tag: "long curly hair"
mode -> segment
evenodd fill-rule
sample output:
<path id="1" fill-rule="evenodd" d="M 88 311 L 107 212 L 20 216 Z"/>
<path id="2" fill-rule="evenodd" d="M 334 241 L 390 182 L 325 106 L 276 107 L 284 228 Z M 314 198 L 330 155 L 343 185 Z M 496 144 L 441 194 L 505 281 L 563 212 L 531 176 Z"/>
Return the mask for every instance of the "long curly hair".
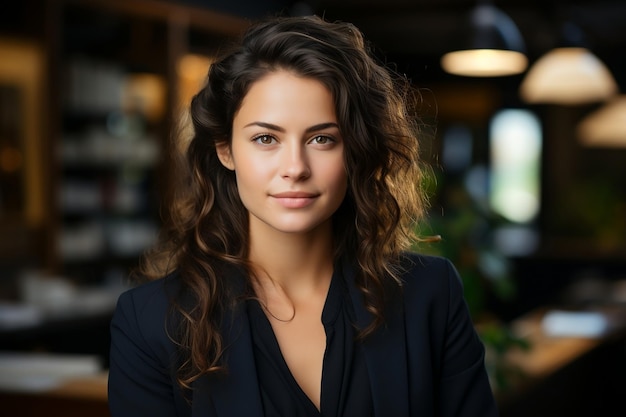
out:
<path id="1" fill-rule="evenodd" d="M 418 122 L 412 105 L 416 96 L 407 79 L 378 61 L 359 30 L 351 23 L 326 21 L 318 17 L 277 17 L 258 22 L 247 29 L 240 43 L 212 64 L 205 85 L 192 100 L 190 112 L 193 128 L 191 140 L 172 148 L 172 154 L 179 154 L 172 169 L 175 185 L 169 202 L 159 243 L 144 257 L 140 274 L 151 280 L 175 270 L 186 295 L 192 299 L 192 303 L 174 303 L 173 307 L 180 316 L 179 332 L 172 337 L 181 349 L 183 357 L 178 376 L 179 383 L 186 388 L 201 375 L 225 369 L 222 358 L 225 347 L 219 326 L 234 299 L 226 268 L 237 267 L 250 275 L 251 269 L 247 261 L 248 241 L 248 214 L 239 197 L 234 173 L 221 165 L 216 150 L 217 145 L 230 143 L 233 120 L 246 94 L 254 83 L 269 73 L 282 69 L 317 80 L 328 88 L 333 98 L 340 131 L 345 140 L 344 155 L 348 179 L 348 193 L 332 219 L 336 257 L 348 257 L 356 266 L 356 285 L 362 292 L 366 306 L 374 318 L 371 324 L 360 332 L 360 337 L 365 337 L 384 322 L 384 309 L 389 288 L 401 288 L 398 268 L 400 254 L 414 242 L 415 224 L 422 218 L 426 206 L 418 148 Z"/>

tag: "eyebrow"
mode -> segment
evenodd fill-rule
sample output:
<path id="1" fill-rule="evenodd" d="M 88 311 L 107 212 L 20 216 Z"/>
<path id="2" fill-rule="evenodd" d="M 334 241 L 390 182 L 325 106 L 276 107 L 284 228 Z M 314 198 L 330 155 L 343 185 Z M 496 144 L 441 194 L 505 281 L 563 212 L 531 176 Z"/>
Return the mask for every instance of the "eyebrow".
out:
<path id="1" fill-rule="evenodd" d="M 255 121 L 248 124 L 243 127 L 245 128 L 253 126 L 257 126 L 268 129 L 277 131 L 283 133 L 285 132 L 285 129 L 277 125 L 269 123 L 259 121 Z M 334 122 L 325 122 L 327 123 L 322 123 L 311 126 L 306 129 L 305 132 L 308 133 L 314 132 L 330 128 L 339 128 L 338 124 Z"/>

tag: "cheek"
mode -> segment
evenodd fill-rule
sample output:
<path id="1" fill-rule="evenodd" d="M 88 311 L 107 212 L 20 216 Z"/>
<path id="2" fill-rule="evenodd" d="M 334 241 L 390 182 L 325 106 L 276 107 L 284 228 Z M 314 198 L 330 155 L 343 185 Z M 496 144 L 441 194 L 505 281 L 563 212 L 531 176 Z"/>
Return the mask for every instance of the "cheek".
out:
<path id="1" fill-rule="evenodd" d="M 323 172 L 325 172 L 326 178 L 328 182 L 332 187 L 336 191 L 345 194 L 348 186 L 347 172 L 346 171 L 343 163 L 343 159 L 335 161 L 335 163 L 328 164 L 324 169 Z"/>
<path id="2" fill-rule="evenodd" d="M 234 166 L 238 181 L 248 183 L 252 182 L 252 183 L 261 181 L 268 169 L 268 163 L 260 158 L 256 158 L 245 152 L 238 149 L 234 149 L 233 154 Z"/>
<path id="3" fill-rule="evenodd" d="M 236 160 L 236 177 L 237 185 L 240 197 L 246 207 L 267 190 L 269 184 L 272 180 L 272 176 L 269 163 L 252 158 L 241 158 Z"/>
<path id="4" fill-rule="evenodd" d="M 249 159 L 242 161 L 238 169 L 244 173 L 249 182 L 254 183 L 262 183 L 268 181 L 271 176 L 272 172 L 272 164 L 266 159 L 253 158 L 249 158 Z"/>

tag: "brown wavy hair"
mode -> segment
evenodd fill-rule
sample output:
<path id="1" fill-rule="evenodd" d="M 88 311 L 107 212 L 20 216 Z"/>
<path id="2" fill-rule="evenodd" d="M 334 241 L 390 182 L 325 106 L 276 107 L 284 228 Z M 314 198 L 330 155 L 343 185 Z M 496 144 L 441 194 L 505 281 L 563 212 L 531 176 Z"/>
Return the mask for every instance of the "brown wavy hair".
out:
<path id="1" fill-rule="evenodd" d="M 219 326 L 234 299 L 229 276 L 222 271 L 235 265 L 251 276 L 251 269 L 247 262 L 248 240 L 248 214 L 239 197 L 234 173 L 221 165 L 216 152 L 216 145 L 230 142 L 233 119 L 251 85 L 272 71 L 282 69 L 320 81 L 332 94 L 340 131 L 345 140 L 344 155 L 349 185 L 345 199 L 333 218 L 336 257 L 348 257 L 356 266 L 356 286 L 362 291 L 366 306 L 374 318 L 369 327 L 361 330 L 360 336 L 365 337 L 384 322 L 384 306 L 388 289 L 402 287 L 398 274 L 399 257 L 414 241 L 415 223 L 423 217 L 426 203 L 422 187 L 422 173 L 418 152 L 418 125 L 412 104 L 416 96 L 407 80 L 378 61 L 358 29 L 350 23 L 329 22 L 317 17 L 279 17 L 256 23 L 245 32 L 240 43 L 212 64 L 205 85 L 192 100 L 190 112 L 193 128 L 191 140 L 173 148 L 172 153 L 182 151 L 171 172 L 176 180 L 158 246 L 145 255 L 140 274 L 149 279 L 155 279 L 173 271 L 177 272 L 184 293 L 192 299 L 191 303 L 174 303 L 173 307 L 181 319 L 180 332 L 172 336 L 184 355 L 178 375 L 180 385 L 187 387 L 201 375 L 225 369 L 221 358 L 225 348 Z"/>

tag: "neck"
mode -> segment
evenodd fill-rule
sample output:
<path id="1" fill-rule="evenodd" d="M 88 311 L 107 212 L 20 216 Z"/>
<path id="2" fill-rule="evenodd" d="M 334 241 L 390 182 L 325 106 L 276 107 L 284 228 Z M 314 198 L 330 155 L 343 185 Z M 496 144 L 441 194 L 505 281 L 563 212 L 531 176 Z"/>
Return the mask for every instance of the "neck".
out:
<path id="1" fill-rule="evenodd" d="M 264 288 L 268 286 L 278 286 L 292 298 L 305 297 L 312 292 L 327 290 L 332 275 L 334 250 L 331 223 L 326 224 L 309 233 L 294 233 L 250 234 L 250 259 L 256 269 L 259 285 Z"/>

